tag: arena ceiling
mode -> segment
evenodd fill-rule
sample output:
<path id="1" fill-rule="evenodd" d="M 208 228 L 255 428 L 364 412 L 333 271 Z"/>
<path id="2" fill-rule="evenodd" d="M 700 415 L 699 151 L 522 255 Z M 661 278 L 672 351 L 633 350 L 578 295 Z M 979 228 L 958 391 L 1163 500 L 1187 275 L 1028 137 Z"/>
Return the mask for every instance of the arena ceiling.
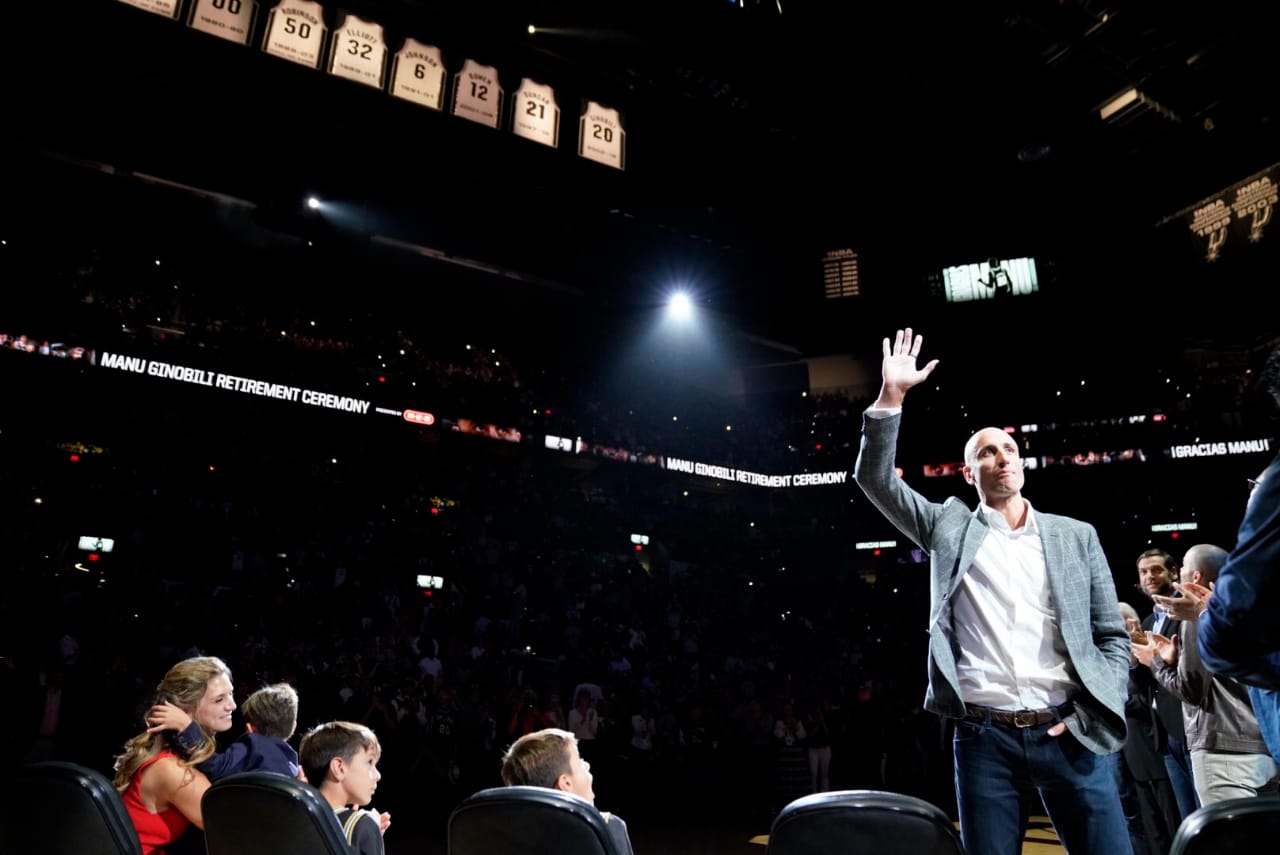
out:
<path id="1" fill-rule="evenodd" d="M 1000 254 L 1079 260 L 1122 246 L 1210 194 L 1278 161 L 1275 28 L 1267 4 L 1050 1 L 956 4 L 694 0 L 516 2 L 512 0 L 355 0 L 327 9 L 383 23 L 393 50 L 407 34 L 441 45 L 450 64 L 469 57 L 498 67 L 509 90 L 526 77 L 554 86 L 570 118 L 587 98 L 619 109 L 627 129 L 626 170 L 613 170 L 574 156 L 572 133 L 555 151 L 195 32 L 115 0 L 92 0 L 72 15 L 61 4 L 29 2 L 14 12 L 18 47 L 6 53 L 3 84 L 13 120 L 0 135 L 12 158 L 52 154 L 249 199 L 286 229 L 300 200 L 310 192 L 347 203 L 364 218 L 357 231 L 453 253 L 620 306 L 649 299 L 664 277 L 703 282 L 709 300 L 770 336 L 793 337 L 822 322 L 820 257 L 829 249 L 849 247 L 861 254 L 865 293 L 891 304 L 899 284 L 934 268 Z M 1104 106 L 1132 89 L 1131 104 L 1103 119 Z"/>

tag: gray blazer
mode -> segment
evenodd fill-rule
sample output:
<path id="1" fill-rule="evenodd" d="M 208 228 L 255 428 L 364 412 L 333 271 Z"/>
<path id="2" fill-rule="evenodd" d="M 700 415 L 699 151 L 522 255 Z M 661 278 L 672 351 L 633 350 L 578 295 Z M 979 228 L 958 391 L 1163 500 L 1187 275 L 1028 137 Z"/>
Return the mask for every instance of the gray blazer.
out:
<path id="1" fill-rule="evenodd" d="M 1124 709 L 1131 644 L 1119 614 L 1114 580 L 1093 526 L 1068 517 L 1037 512 L 1050 590 L 1071 665 L 1082 687 L 1074 697 L 1072 712 L 1064 719 L 1069 730 L 1083 745 L 1099 755 L 1120 751 L 1126 736 Z M 956 666 L 959 650 L 953 626 L 951 599 L 971 565 L 989 527 L 984 517 L 955 497 L 934 504 L 908 486 L 895 472 L 895 453 L 901 413 L 884 418 L 866 416 L 854 477 L 869 499 L 903 534 L 930 555 L 929 666 L 925 707 L 940 715 L 957 718 L 965 715 Z"/>

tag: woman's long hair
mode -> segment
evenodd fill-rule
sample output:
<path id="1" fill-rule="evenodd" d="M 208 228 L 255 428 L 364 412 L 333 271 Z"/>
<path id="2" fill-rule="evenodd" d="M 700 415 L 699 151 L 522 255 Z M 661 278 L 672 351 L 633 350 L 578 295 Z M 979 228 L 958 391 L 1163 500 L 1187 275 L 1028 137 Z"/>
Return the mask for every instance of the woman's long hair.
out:
<path id="1" fill-rule="evenodd" d="M 150 706 L 167 701 L 181 708 L 194 718 L 194 714 L 207 689 L 208 683 L 217 676 L 224 676 L 231 682 L 231 673 L 227 665 L 218 657 L 193 657 L 175 664 L 166 674 L 158 686 Z M 144 731 L 127 742 L 122 753 L 115 758 L 114 786 L 121 791 L 127 788 L 133 777 L 141 766 L 169 746 L 174 734 L 169 731 L 150 733 Z M 200 747 L 185 758 L 180 758 L 181 764 L 189 768 L 211 757 L 216 749 L 215 737 L 202 727 L 204 739 Z"/>

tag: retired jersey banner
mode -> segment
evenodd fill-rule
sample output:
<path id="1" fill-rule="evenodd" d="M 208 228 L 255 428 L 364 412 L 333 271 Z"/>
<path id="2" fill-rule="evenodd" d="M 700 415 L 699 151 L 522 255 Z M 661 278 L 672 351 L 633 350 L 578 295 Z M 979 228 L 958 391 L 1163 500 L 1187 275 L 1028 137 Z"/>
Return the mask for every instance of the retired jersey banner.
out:
<path id="1" fill-rule="evenodd" d="M 499 128 L 503 92 L 500 85 L 496 68 L 483 65 L 468 57 L 454 80 L 453 114 L 494 128 Z"/>
<path id="2" fill-rule="evenodd" d="M 559 136 L 560 112 L 553 89 L 549 86 L 538 83 L 528 78 L 524 78 L 513 98 L 512 125 L 512 132 L 517 135 L 554 148 L 558 146 Z"/>
<path id="3" fill-rule="evenodd" d="M 341 26 L 335 28 L 332 38 L 329 71 L 333 75 L 378 88 L 382 88 L 387 51 L 382 26 L 376 23 L 365 21 L 349 13 Z"/>
<path id="4" fill-rule="evenodd" d="M 618 111 L 601 105 L 593 101 L 587 101 L 580 117 L 578 152 L 580 156 L 620 170 L 625 170 L 625 131 Z"/>
<path id="5" fill-rule="evenodd" d="M 248 44 L 256 8 L 256 0 L 193 0 L 188 17 L 188 27 L 204 32 L 244 45 Z"/>
<path id="6" fill-rule="evenodd" d="M 1175 217 L 1182 216 L 1207 261 L 1216 261 L 1227 248 L 1236 249 L 1261 241 L 1272 219 L 1280 194 L 1277 181 L 1280 176 L 1280 164 L 1275 164 L 1198 203 Z"/>
<path id="7" fill-rule="evenodd" d="M 440 49 L 436 46 L 426 45 L 408 37 L 399 52 L 395 55 L 393 63 L 391 94 L 435 110 L 443 110 L 446 73 Z"/>
<path id="8" fill-rule="evenodd" d="M 318 68 L 325 42 L 326 29 L 323 18 L 323 6 L 312 0 L 285 0 L 271 11 L 263 46 L 264 51 L 275 56 L 313 68 Z"/>

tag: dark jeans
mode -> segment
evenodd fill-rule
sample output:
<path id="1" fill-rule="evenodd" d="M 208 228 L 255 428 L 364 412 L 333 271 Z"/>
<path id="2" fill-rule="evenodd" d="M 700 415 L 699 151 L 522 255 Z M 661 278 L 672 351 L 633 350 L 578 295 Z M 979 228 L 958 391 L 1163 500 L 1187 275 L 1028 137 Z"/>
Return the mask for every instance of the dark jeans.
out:
<path id="1" fill-rule="evenodd" d="M 1167 740 L 1167 751 L 1162 756 L 1182 819 L 1184 819 L 1200 806 L 1198 795 L 1195 790 L 1190 755 L 1185 743 L 1170 735 Z"/>
<path id="2" fill-rule="evenodd" d="M 1109 755 L 1116 781 L 1120 800 L 1131 842 L 1134 855 L 1152 855 L 1154 849 L 1148 845 L 1145 821 L 1140 802 L 1138 782 L 1134 779 L 1123 761 L 1121 753 Z"/>
<path id="3" fill-rule="evenodd" d="M 962 839 L 967 855 L 1019 855 L 1030 812 L 1041 802 L 1067 852 L 1076 855 L 1131 855 L 1132 848 L 1117 788 L 1113 758 L 1096 755 L 1079 743 L 1068 731 L 1055 738 L 1046 733 L 1055 723 L 1023 728 L 976 720 L 957 720 L 954 741 L 956 791 Z"/>

